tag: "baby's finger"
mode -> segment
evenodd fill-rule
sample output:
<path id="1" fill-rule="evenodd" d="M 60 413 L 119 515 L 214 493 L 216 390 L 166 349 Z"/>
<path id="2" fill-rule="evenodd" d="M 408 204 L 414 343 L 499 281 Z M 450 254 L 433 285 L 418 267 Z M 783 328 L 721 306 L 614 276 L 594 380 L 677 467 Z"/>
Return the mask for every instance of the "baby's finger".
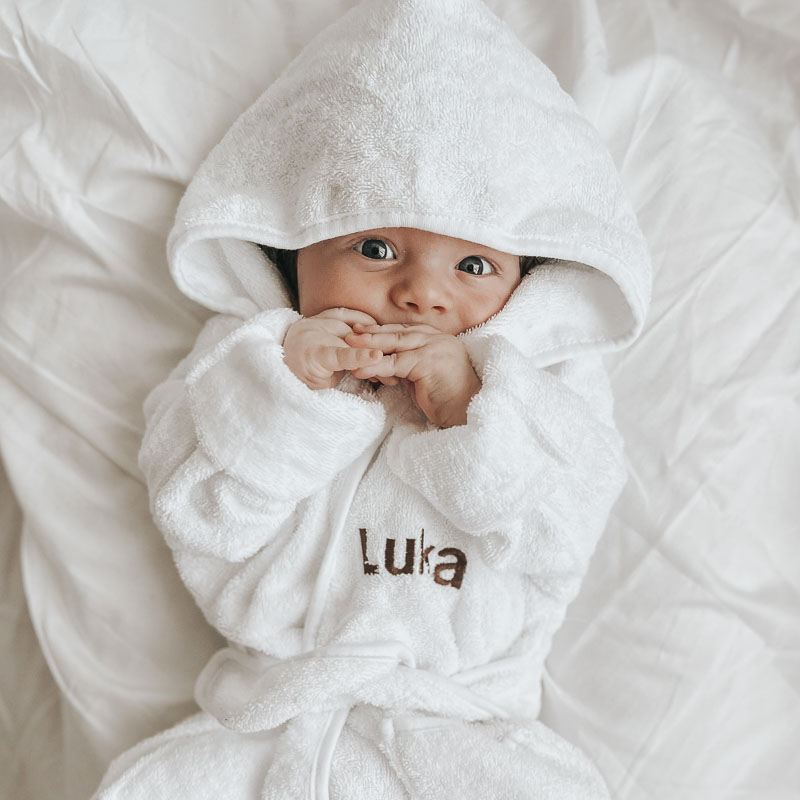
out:
<path id="1" fill-rule="evenodd" d="M 327 309 L 314 316 L 319 318 L 340 320 L 350 326 L 357 325 L 361 325 L 372 326 L 377 324 L 375 319 L 370 315 L 365 312 L 344 307 L 338 307 Z"/>
<path id="2" fill-rule="evenodd" d="M 344 370 L 352 371 L 362 367 L 367 367 L 381 360 L 383 356 L 382 351 L 375 349 L 369 350 L 344 347 L 329 346 L 319 348 L 317 355 L 318 362 L 323 369 L 333 372 Z"/>
<path id="3" fill-rule="evenodd" d="M 395 331 L 375 333 L 366 333 L 355 332 L 348 334 L 344 337 L 347 343 L 354 347 L 363 348 L 374 348 L 382 350 L 384 354 L 402 351 L 418 349 L 430 341 L 432 334 L 414 329 L 400 329 Z"/>
<path id="4" fill-rule="evenodd" d="M 417 331 L 432 334 L 437 334 L 442 332 L 431 325 L 421 324 L 391 323 L 389 324 L 368 324 L 356 323 L 353 327 L 355 332 L 364 333 L 384 333 L 403 331 Z"/>
<path id="5" fill-rule="evenodd" d="M 355 378 L 366 379 L 373 377 L 382 378 L 407 378 L 418 361 L 418 354 L 414 351 L 385 354 L 381 359 L 372 364 L 359 367 L 351 370 Z"/>

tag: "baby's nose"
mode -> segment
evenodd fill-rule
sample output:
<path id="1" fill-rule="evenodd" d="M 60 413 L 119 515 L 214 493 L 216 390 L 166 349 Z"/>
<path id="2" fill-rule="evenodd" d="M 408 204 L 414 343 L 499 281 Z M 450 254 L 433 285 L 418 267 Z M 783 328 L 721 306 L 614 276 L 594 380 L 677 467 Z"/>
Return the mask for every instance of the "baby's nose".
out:
<path id="1" fill-rule="evenodd" d="M 451 301 L 444 277 L 441 270 L 430 264 L 408 265 L 393 288 L 393 300 L 397 305 L 406 310 L 420 315 L 429 314 L 440 315 L 448 311 Z"/>

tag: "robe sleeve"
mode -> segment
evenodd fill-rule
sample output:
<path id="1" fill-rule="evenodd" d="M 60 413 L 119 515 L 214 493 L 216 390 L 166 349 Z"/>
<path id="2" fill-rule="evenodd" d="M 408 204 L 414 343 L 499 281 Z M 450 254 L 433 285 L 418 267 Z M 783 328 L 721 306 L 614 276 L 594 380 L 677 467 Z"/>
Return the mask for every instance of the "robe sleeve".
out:
<path id="1" fill-rule="evenodd" d="M 484 362 L 476 367 L 483 386 L 468 408 L 466 425 L 443 429 L 398 431 L 388 442 L 390 463 L 394 472 L 435 506 L 458 529 L 481 538 L 485 556 L 490 563 L 531 572 L 581 572 L 577 559 L 584 564 L 604 528 L 610 511 L 626 480 L 623 442 L 613 422 L 613 402 L 609 383 L 600 356 L 588 356 L 543 368 L 537 367 L 506 341 L 495 336 L 486 349 Z"/>
<path id="2" fill-rule="evenodd" d="M 154 520 L 173 550 L 241 562 L 259 550 L 291 515 L 297 503 L 322 488 L 369 446 L 382 430 L 385 414 L 381 404 L 335 389 L 313 391 L 293 375 L 283 361 L 282 341 L 289 326 L 300 316 L 289 308 L 260 313 L 244 322 L 224 315 L 210 319 L 190 354 L 145 402 L 146 431 L 138 460 L 147 480 Z"/>

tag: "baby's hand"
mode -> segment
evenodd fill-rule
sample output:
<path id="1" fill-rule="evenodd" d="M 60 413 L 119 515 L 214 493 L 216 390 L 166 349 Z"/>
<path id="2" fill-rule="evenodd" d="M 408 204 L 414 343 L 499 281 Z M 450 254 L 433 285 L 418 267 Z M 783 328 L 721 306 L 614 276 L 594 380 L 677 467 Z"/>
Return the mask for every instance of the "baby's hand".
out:
<path id="1" fill-rule="evenodd" d="M 371 354 L 375 348 L 384 354 L 382 358 L 352 369 L 354 377 L 365 379 L 376 378 L 389 385 L 401 381 L 407 386 L 412 398 L 429 420 L 440 427 L 449 427 L 466 423 L 466 411 L 471 399 L 481 389 L 481 383 L 472 366 L 463 343 L 453 335 L 443 333 L 429 325 L 409 325 L 397 324 L 381 325 L 354 323 L 352 332 L 345 335 L 344 340 L 355 348 L 363 348 Z"/>
<path id="2" fill-rule="evenodd" d="M 289 327 L 284 339 L 284 361 L 292 372 L 311 389 L 335 388 L 346 371 L 378 363 L 384 354 L 376 349 L 350 347 L 345 341 L 345 337 L 351 333 L 353 324 L 374 325 L 375 321 L 371 316 L 363 312 L 345 308 L 327 309 L 314 316 L 298 320 Z"/>

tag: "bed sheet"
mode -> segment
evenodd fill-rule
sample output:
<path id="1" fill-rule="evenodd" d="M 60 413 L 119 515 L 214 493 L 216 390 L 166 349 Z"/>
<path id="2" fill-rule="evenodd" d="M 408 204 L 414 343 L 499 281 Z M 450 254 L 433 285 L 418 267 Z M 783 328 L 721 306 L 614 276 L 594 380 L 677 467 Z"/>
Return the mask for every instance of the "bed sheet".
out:
<path id="1" fill-rule="evenodd" d="M 800 7 L 781 0 L 715 0 L 705 3 L 628 0 L 495 0 L 489 3 L 551 67 L 600 130 L 616 159 L 651 247 L 655 270 L 653 307 L 645 331 L 629 352 L 608 358 L 631 476 L 548 662 L 542 718 L 593 755 L 617 800 L 787 800 L 800 796 L 800 525 L 800 324 Z M 0 477 L 0 799 L 86 798 L 113 755 L 191 712 L 193 678 L 220 641 L 192 605 L 151 522 L 137 460 L 144 397 L 189 347 L 206 314 L 176 291 L 168 276 L 163 245 L 181 192 L 208 149 L 313 34 L 353 4 L 347 1 L 221 3 L 144 0 L 29 1 L 0 5 L 0 447 L 4 472 Z"/>

